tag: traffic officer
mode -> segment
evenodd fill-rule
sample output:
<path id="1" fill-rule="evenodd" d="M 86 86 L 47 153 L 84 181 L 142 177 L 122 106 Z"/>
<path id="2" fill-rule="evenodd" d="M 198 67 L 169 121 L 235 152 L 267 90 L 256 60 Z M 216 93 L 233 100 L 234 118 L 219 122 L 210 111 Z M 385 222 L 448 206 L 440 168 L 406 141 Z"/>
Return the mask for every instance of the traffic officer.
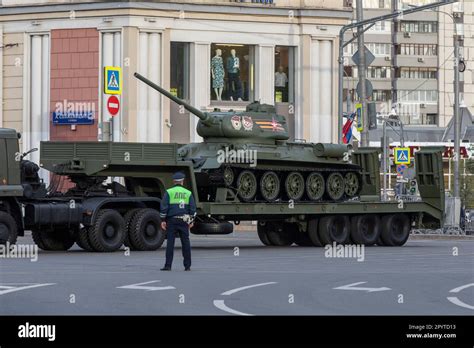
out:
<path id="1" fill-rule="evenodd" d="M 195 201 L 191 192 L 182 186 L 185 178 L 184 173 L 178 172 L 173 175 L 173 180 L 174 186 L 167 190 L 161 202 L 160 215 L 162 221 L 161 225 L 162 229 L 167 231 L 167 238 L 166 259 L 165 266 L 160 270 L 165 271 L 170 271 L 172 264 L 174 251 L 175 235 L 178 232 L 181 240 L 185 271 L 190 271 L 191 263 L 191 247 L 189 237 L 189 231 L 193 224 L 194 218 L 196 214 L 196 208 Z"/>

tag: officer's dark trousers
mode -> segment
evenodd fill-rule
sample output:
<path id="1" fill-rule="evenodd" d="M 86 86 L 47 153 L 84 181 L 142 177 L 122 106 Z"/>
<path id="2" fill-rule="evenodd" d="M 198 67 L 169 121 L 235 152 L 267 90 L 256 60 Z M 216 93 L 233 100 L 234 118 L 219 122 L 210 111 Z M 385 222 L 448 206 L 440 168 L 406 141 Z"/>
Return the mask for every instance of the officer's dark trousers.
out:
<path id="1" fill-rule="evenodd" d="M 182 252 L 184 260 L 183 264 L 185 268 L 191 267 L 191 248 L 189 236 L 189 225 L 181 220 L 171 218 L 167 220 L 167 239 L 166 258 L 165 267 L 169 267 L 171 268 L 173 260 L 175 241 L 175 233 L 179 233 L 180 238 L 182 246 Z"/>

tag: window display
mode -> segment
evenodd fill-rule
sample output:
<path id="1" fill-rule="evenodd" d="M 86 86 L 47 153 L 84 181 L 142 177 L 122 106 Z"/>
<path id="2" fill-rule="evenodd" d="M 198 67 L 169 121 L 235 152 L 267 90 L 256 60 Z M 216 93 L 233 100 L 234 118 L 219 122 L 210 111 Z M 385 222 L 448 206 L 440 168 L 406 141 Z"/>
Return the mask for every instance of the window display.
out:
<path id="1" fill-rule="evenodd" d="M 275 49 L 275 70 L 276 68 L 274 86 L 275 84 L 275 103 L 282 103 L 293 102 L 294 86 L 294 48 L 285 46 L 276 46 Z"/>
<path id="2" fill-rule="evenodd" d="M 216 101 L 236 101 L 234 102 L 248 101 L 253 99 L 253 47 L 249 45 L 233 44 L 211 44 L 211 60 L 210 65 L 211 69 L 211 100 Z"/>

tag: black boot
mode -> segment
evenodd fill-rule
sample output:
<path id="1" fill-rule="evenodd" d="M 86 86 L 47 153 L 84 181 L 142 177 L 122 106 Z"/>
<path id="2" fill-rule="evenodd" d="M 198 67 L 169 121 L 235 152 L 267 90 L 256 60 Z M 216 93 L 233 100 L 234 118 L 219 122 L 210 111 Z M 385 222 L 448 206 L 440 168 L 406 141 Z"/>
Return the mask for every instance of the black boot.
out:
<path id="1" fill-rule="evenodd" d="M 171 271 L 171 267 L 165 266 L 159 270 L 163 271 Z"/>

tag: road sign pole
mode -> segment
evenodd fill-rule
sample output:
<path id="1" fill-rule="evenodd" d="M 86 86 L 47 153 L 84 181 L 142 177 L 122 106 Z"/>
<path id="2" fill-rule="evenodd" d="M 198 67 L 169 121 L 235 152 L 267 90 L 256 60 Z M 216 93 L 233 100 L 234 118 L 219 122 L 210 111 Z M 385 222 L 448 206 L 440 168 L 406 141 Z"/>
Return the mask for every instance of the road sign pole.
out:
<path id="1" fill-rule="evenodd" d="M 358 26 L 357 30 L 358 34 L 358 49 L 360 56 L 358 67 L 358 74 L 360 86 L 360 97 L 362 105 L 362 120 L 361 143 L 362 146 L 369 146 L 368 127 L 367 105 L 366 84 L 366 80 L 367 76 L 366 69 L 366 56 L 364 38 L 363 28 Z M 356 5 L 356 14 L 358 23 L 363 21 L 363 0 L 357 0 Z"/>
<path id="2" fill-rule="evenodd" d="M 388 152 L 387 145 L 388 147 L 387 130 L 386 123 L 384 120 L 383 125 L 383 135 L 382 139 L 383 151 L 383 157 L 382 155 L 383 161 L 383 201 L 387 201 L 387 168 L 388 156 Z"/>

